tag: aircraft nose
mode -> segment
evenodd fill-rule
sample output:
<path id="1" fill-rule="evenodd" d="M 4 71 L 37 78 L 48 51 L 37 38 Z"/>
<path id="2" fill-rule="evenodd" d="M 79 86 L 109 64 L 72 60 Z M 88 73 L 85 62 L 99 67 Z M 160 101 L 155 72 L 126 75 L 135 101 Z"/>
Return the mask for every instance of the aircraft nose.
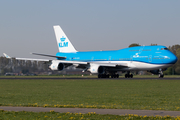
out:
<path id="1" fill-rule="evenodd" d="M 177 62 L 178 58 L 177 59 L 176 55 L 172 54 L 171 59 L 171 63 L 175 64 Z"/>

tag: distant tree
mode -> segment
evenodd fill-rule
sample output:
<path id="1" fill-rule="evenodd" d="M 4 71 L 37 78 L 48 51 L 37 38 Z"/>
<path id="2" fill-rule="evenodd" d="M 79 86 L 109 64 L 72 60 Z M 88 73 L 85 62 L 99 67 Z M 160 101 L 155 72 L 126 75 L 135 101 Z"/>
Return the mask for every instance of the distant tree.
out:
<path id="1" fill-rule="evenodd" d="M 157 44 L 152 44 L 151 42 L 151 46 L 157 46 Z"/>
<path id="2" fill-rule="evenodd" d="M 178 44 L 175 45 L 171 46 L 173 47 L 169 46 L 169 50 L 175 54 L 176 56 L 176 51 L 179 47 L 180 49 L 180 45 Z"/>
<path id="3" fill-rule="evenodd" d="M 37 65 L 38 64 L 37 61 L 33 61 L 32 64 L 32 71 L 37 71 L 38 70 Z"/>
<path id="4" fill-rule="evenodd" d="M 169 67 L 166 71 L 162 72 L 166 75 L 172 75 L 173 74 L 172 71 L 173 71 L 172 67 Z"/>
<path id="5" fill-rule="evenodd" d="M 0 57 L 0 74 L 3 75 L 8 72 L 24 73 L 25 74 L 33 72 L 41 72 L 48 71 L 48 64 L 44 64 L 44 62 L 33 61 L 25 60 L 16 60 L 15 58 L 9 59 L 8 59 L 4 57 Z"/>
<path id="6" fill-rule="evenodd" d="M 139 44 L 135 43 L 132 44 L 128 46 L 130 47 L 141 46 Z"/>
<path id="7" fill-rule="evenodd" d="M 175 70 L 176 74 L 180 74 L 180 49 L 179 47 L 176 51 L 176 55 L 178 59 L 177 63 L 175 65 Z"/>
<path id="8" fill-rule="evenodd" d="M 32 70 L 32 62 L 29 60 L 27 60 L 26 63 L 26 69 L 30 70 L 28 71 L 31 72 Z"/>
<path id="9" fill-rule="evenodd" d="M 180 49 L 179 47 L 176 51 L 176 56 L 179 57 L 180 57 Z"/>
<path id="10" fill-rule="evenodd" d="M 5 73 L 10 72 L 12 72 L 12 69 L 10 68 L 5 68 L 1 70 L 1 75 L 5 75 Z"/>
<path id="11" fill-rule="evenodd" d="M 29 69 L 27 68 L 26 68 L 22 70 L 22 73 L 25 74 L 29 73 Z"/>
<path id="12" fill-rule="evenodd" d="M 180 75 L 180 66 L 177 66 L 175 69 L 175 73 L 179 75 Z"/>
<path id="13" fill-rule="evenodd" d="M 177 45 L 169 46 L 169 50 L 177 56 L 178 60 L 179 61 L 175 62 L 177 63 L 172 66 L 172 71 L 175 71 L 175 74 L 180 74 L 180 70 L 179 72 L 180 68 L 180 45 L 179 44 L 175 44 Z"/>

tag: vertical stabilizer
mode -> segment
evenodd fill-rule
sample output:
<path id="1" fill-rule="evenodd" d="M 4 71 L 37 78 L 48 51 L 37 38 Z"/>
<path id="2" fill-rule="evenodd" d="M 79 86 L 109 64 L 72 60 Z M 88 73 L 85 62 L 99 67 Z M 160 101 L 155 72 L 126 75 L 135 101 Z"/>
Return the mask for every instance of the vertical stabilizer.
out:
<path id="1" fill-rule="evenodd" d="M 77 52 L 67 37 L 59 25 L 55 26 L 53 26 L 54 28 L 56 38 L 59 50 L 59 52 Z"/>
<path id="2" fill-rule="evenodd" d="M 5 53 L 3 53 L 4 57 L 8 58 L 12 58 L 9 56 Z"/>

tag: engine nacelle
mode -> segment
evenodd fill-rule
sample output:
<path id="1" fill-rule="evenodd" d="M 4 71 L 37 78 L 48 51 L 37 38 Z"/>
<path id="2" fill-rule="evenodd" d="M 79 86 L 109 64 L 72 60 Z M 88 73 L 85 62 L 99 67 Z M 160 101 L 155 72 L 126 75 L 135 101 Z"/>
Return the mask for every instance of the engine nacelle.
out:
<path id="1" fill-rule="evenodd" d="M 57 61 L 52 61 L 52 64 L 48 67 L 52 70 L 59 70 L 60 71 L 64 69 L 64 64 Z"/>
<path id="2" fill-rule="evenodd" d="M 97 65 L 91 65 L 91 66 L 89 70 L 91 73 L 95 74 L 99 73 L 97 74 L 104 74 L 105 72 L 105 67 Z"/>

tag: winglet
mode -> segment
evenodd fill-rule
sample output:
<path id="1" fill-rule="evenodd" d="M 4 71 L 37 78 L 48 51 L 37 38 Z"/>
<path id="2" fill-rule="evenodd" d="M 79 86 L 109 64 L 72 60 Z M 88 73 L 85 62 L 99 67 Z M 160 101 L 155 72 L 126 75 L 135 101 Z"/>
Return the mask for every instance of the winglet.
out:
<path id="1" fill-rule="evenodd" d="M 5 53 L 3 53 L 4 57 L 8 58 L 12 58 L 9 56 Z"/>

